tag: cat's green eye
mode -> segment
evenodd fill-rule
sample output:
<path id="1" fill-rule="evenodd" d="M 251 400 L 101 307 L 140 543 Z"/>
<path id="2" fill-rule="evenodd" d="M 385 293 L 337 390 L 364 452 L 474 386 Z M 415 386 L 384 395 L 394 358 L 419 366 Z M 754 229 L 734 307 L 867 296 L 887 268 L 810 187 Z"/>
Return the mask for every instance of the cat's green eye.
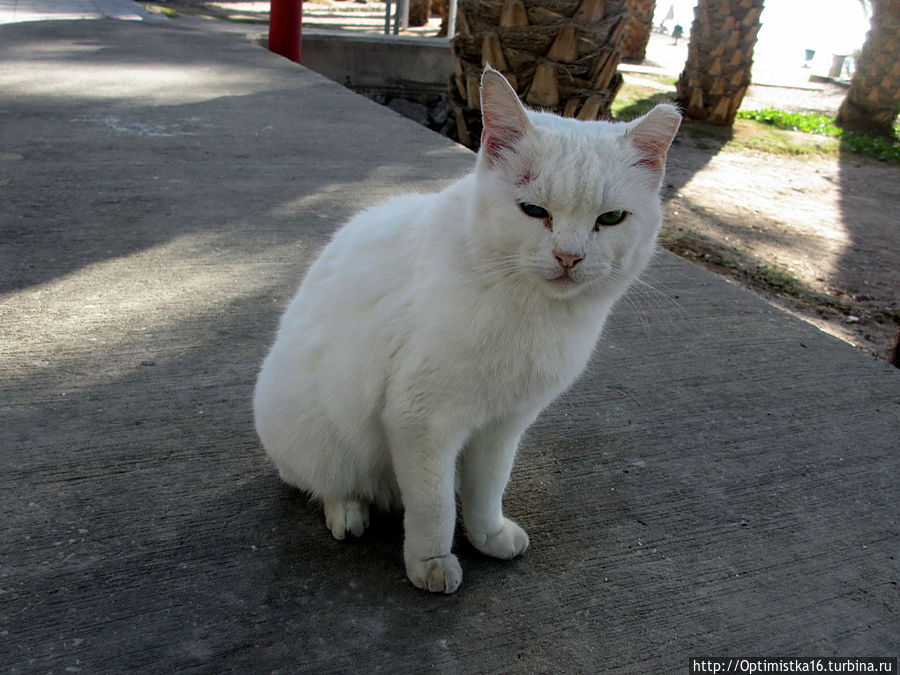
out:
<path id="1" fill-rule="evenodd" d="M 628 216 L 628 212 L 623 210 L 616 210 L 603 213 L 596 220 L 596 224 L 597 228 L 618 225 Z"/>
<path id="2" fill-rule="evenodd" d="M 534 218 L 546 218 L 550 215 L 548 211 L 541 207 L 536 205 L 525 203 L 520 203 L 519 206 L 522 211 L 527 215 Z"/>

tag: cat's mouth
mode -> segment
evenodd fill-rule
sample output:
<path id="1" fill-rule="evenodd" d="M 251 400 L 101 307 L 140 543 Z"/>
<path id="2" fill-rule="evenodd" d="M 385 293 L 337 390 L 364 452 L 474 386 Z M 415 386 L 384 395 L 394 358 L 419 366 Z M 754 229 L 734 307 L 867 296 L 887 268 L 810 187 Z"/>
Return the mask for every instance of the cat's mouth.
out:
<path id="1" fill-rule="evenodd" d="M 546 280 L 551 284 L 560 288 L 569 288 L 578 284 L 579 282 L 570 276 L 569 271 L 564 271 L 557 276 Z"/>

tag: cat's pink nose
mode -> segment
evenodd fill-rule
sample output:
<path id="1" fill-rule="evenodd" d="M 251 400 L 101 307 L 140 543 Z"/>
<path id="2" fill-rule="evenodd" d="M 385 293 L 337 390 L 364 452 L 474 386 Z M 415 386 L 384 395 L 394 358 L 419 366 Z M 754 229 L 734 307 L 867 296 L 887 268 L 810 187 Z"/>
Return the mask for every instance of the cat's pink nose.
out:
<path id="1" fill-rule="evenodd" d="M 561 267 L 566 270 L 569 270 L 575 267 L 584 258 L 581 255 L 562 251 L 553 251 L 554 255 Z"/>

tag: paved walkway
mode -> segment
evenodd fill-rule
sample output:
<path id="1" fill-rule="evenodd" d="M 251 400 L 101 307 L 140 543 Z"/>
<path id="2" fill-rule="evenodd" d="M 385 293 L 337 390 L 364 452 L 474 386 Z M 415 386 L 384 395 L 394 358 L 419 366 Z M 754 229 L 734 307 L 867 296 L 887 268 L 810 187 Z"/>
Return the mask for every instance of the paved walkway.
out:
<path id="1" fill-rule="evenodd" d="M 732 285 L 665 252 L 614 316 L 589 370 L 575 388 L 542 416 L 525 439 L 507 498 L 507 510 L 530 531 L 532 546 L 522 559 L 505 563 L 483 558 L 461 541 L 457 547 L 466 575 L 459 594 L 434 598 L 404 581 L 399 518 L 381 517 L 361 541 L 335 542 L 306 498 L 280 484 L 253 434 L 250 398 L 256 371 L 274 333 L 278 316 L 315 253 L 350 214 L 399 191 L 436 189 L 473 166 L 471 153 L 385 109 L 239 38 L 148 22 L 56 21 L 0 25 L 0 533 L 0 662 L 8 672 L 539 672 L 686 673 L 689 657 L 767 655 L 897 655 L 900 645 L 898 593 L 900 533 L 900 372 L 793 318 Z"/>
<path id="2" fill-rule="evenodd" d="M 150 17 L 149 12 L 137 3 L 130 0 L 0 0 L 0 24 L 31 21 L 97 19 L 141 20 Z"/>

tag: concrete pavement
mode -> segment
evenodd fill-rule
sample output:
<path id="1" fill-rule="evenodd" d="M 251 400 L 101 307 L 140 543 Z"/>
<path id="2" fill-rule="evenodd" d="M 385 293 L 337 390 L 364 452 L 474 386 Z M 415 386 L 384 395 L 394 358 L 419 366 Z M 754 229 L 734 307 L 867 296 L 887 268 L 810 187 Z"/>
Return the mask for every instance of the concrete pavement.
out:
<path id="1" fill-rule="evenodd" d="M 360 542 L 335 542 L 305 497 L 281 485 L 254 437 L 250 407 L 252 384 L 280 313 L 317 249 L 349 214 L 396 192 L 437 189 L 473 165 L 469 151 L 238 37 L 141 22 L 24 22 L 0 27 L 0 527 L 0 659 L 9 672 L 222 672 L 686 672 L 689 657 L 769 655 L 896 655 L 900 650 L 898 601 L 900 373 L 725 282 L 662 251 L 645 281 L 618 309 L 584 379 L 540 418 L 525 440 L 507 497 L 507 510 L 530 531 L 532 546 L 523 558 L 507 563 L 487 560 L 459 541 L 466 580 L 457 595 L 437 598 L 412 588 L 403 578 L 400 520 L 383 516 Z"/>
<path id="2" fill-rule="evenodd" d="M 105 19 L 130 20 L 146 20 L 152 15 L 142 6 L 131 0 L 0 0 L 0 24 L 23 22 L 53 20 Z"/>

